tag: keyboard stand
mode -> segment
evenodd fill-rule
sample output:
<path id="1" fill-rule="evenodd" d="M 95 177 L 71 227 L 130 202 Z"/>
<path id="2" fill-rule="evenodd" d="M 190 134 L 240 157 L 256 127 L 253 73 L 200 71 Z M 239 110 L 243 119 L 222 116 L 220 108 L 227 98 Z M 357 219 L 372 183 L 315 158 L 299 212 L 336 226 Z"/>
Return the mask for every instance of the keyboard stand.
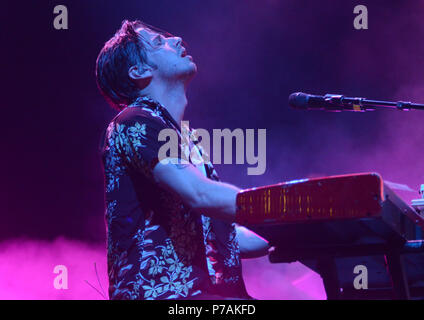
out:
<path id="1" fill-rule="evenodd" d="M 270 263 L 288 263 L 296 261 L 301 262 L 315 271 L 322 277 L 328 300 L 349 299 L 394 299 L 398 300 L 417 299 L 424 299 L 424 284 L 411 288 L 408 280 L 407 269 L 405 263 L 404 256 L 407 255 L 411 258 L 407 261 L 412 261 L 416 258 L 418 262 L 412 264 L 421 266 L 422 273 L 414 276 L 420 278 L 424 281 L 424 265 L 420 265 L 424 258 L 424 240 L 413 240 L 398 245 L 378 244 L 348 245 L 294 247 L 288 248 L 276 247 L 274 251 L 270 253 L 269 257 Z M 341 279 L 346 284 L 346 279 L 339 278 L 342 271 L 341 266 L 336 263 L 337 259 L 358 257 L 360 261 L 368 256 L 383 256 L 384 259 L 380 269 L 386 269 L 391 281 L 386 287 L 380 287 L 357 290 L 353 288 L 353 281 L 355 274 L 351 274 L 352 286 L 341 285 Z"/>

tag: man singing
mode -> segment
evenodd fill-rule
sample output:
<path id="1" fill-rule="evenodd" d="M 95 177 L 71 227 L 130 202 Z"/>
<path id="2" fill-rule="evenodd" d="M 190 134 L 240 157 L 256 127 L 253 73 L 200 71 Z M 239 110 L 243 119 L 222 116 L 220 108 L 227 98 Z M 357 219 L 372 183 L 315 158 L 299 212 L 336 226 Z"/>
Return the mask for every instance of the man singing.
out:
<path id="1" fill-rule="evenodd" d="M 235 225 L 236 196 L 240 189 L 220 181 L 210 162 L 198 164 L 178 162 L 162 163 L 157 155 L 162 144 L 157 137 L 162 129 L 174 129 L 184 141 L 180 126 L 187 103 L 186 93 L 187 85 L 196 72 L 196 65 L 184 47 L 181 39 L 138 21 L 124 21 L 121 27 L 102 49 L 97 59 L 96 78 L 99 89 L 107 100 L 119 113 L 108 126 L 102 151 L 105 180 L 105 192 L 108 251 L 109 299 L 249 299 L 242 276 L 240 258 L 264 256 L 268 251 L 268 243 L 248 229 Z M 191 149 L 198 148 L 192 142 L 188 142 Z M 183 141 L 179 146 L 182 152 Z"/>

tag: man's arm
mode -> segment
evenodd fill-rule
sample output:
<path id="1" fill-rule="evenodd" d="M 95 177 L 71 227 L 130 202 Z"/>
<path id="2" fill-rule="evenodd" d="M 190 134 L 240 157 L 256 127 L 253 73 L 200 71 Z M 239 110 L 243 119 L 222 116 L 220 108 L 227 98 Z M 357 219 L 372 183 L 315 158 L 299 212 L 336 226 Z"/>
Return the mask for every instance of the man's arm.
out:
<path id="1" fill-rule="evenodd" d="M 235 222 L 236 206 L 236 197 L 240 189 L 232 185 L 207 179 L 197 168 L 190 164 L 165 164 L 158 163 L 153 170 L 154 180 L 165 188 L 179 196 L 183 202 L 198 212 L 208 216 L 224 220 L 230 222 Z M 267 241 L 245 227 L 240 226 L 236 226 L 237 238 L 240 248 L 241 258 L 255 258 L 268 254 L 269 245 Z"/>
<path id="2" fill-rule="evenodd" d="M 236 227 L 237 237 L 239 244 L 241 256 L 242 259 L 256 258 L 267 255 L 270 247 L 268 241 L 258 235 L 252 231 L 245 227 L 237 225 Z"/>
<path id="3" fill-rule="evenodd" d="M 163 164 L 159 162 L 155 167 L 153 171 L 153 176 L 156 182 L 168 190 L 178 195 L 183 202 L 196 211 L 208 216 L 221 219 L 230 222 L 235 222 L 236 204 L 236 197 L 240 189 L 232 185 L 226 183 L 214 181 L 207 178 L 196 168 L 190 164 Z"/>

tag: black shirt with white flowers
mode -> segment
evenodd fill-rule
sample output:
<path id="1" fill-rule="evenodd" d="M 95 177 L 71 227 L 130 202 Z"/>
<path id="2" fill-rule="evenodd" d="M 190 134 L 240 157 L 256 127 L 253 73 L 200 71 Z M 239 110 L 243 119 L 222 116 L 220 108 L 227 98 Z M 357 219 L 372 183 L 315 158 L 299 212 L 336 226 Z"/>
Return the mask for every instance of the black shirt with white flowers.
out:
<path id="1" fill-rule="evenodd" d="M 177 132 L 180 139 L 179 151 L 187 153 L 197 146 L 181 134 L 181 129 L 165 108 L 158 103 L 146 97 L 140 97 L 116 116 L 108 126 L 102 153 L 105 178 L 106 221 L 107 227 L 109 287 L 109 299 L 187 299 L 199 297 L 205 294 L 212 294 L 230 297 L 248 298 L 242 276 L 239 248 L 234 225 L 223 221 L 193 212 L 176 196 L 155 183 L 152 171 L 158 160 L 159 149 L 164 142 L 158 141 L 159 132 L 163 129 L 171 128 Z M 195 165 L 209 178 L 218 182 L 219 178 L 210 162 Z M 184 127 L 192 136 L 194 131 Z M 197 150 L 202 154 L 200 146 Z"/>

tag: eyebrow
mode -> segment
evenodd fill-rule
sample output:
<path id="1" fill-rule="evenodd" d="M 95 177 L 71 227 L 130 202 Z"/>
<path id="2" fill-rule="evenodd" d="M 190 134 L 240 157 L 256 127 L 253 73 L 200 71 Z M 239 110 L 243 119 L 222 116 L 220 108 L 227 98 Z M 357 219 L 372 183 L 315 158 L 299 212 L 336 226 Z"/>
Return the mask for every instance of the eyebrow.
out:
<path id="1" fill-rule="evenodd" d="M 152 30 L 145 28 L 141 28 L 138 32 L 142 40 L 147 44 L 152 47 L 154 46 L 154 43 L 153 43 L 158 36 L 160 36 L 161 35 L 153 30 Z M 156 33 L 157 34 L 152 37 L 150 34 L 152 33 Z M 145 31 L 146 32 L 141 32 L 141 31 Z"/>
<path id="2" fill-rule="evenodd" d="M 161 37 L 161 36 L 165 38 L 174 37 L 174 35 L 170 33 L 159 29 L 155 30 L 156 29 L 151 29 L 144 27 L 146 28 L 142 28 L 142 30 L 145 30 L 150 33 L 155 33 L 157 34 L 148 40 L 148 42 L 156 40 L 157 37 Z M 188 46 L 188 45 L 183 39 L 181 43 L 186 49 Z M 142 36 L 142 38 L 146 41 L 145 37 Z"/>

